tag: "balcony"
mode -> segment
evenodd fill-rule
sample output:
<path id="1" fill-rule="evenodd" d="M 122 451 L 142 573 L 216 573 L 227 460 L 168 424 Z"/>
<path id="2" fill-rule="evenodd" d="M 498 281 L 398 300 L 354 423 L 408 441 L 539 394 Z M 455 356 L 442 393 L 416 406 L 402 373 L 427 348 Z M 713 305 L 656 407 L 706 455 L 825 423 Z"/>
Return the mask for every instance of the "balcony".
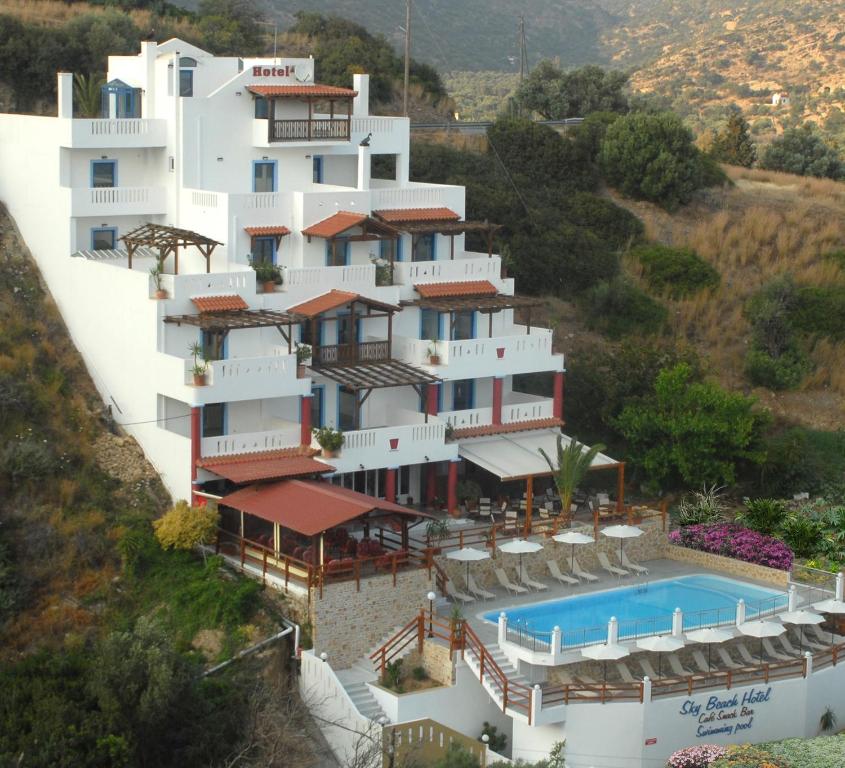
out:
<path id="1" fill-rule="evenodd" d="M 386 340 L 364 342 L 356 344 L 348 344 L 314 347 L 312 351 L 312 357 L 311 368 L 317 368 L 336 365 L 353 365 L 357 363 L 371 363 L 390 359 L 390 343 Z"/>
<path id="2" fill-rule="evenodd" d="M 166 146 L 166 120 L 162 119 L 125 118 L 121 119 L 74 119 L 66 121 L 68 126 L 61 143 L 64 147 L 93 149 L 98 148 L 145 148 Z"/>
<path id="3" fill-rule="evenodd" d="M 489 257 L 485 254 L 465 253 L 452 260 L 441 260 L 418 262 L 398 262 L 394 264 L 393 283 L 400 286 L 400 295 L 402 299 L 410 300 L 416 297 L 413 286 L 419 284 L 438 282 L 448 282 L 470 280 L 489 280 L 503 293 L 509 293 L 508 287 L 511 282 L 502 279 L 501 258 L 497 255 Z"/>
<path id="4" fill-rule="evenodd" d="M 375 285 L 375 266 L 371 264 L 359 264 L 349 266 L 284 268 L 283 291 L 296 290 L 303 288 L 312 288 L 316 291 L 330 286 L 353 292 L 372 291 Z"/>
<path id="5" fill-rule="evenodd" d="M 552 418 L 554 414 L 553 405 L 553 399 L 516 392 L 511 392 L 506 395 L 506 401 L 502 406 L 501 423 L 508 424 Z M 439 413 L 437 418 L 442 420 L 456 429 L 493 425 L 493 407 L 478 408 L 444 412 Z"/>
<path id="6" fill-rule="evenodd" d="M 215 437 L 202 438 L 201 453 L 202 457 L 210 457 L 237 454 L 262 452 L 297 446 L 300 442 L 300 425 L 287 424 L 277 429 L 257 432 L 232 434 Z"/>
<path id="7" fill-rule="evenodd" d="M 97 188 L 75 188 L 70 190 L 71 202 L 71 217 L 106 217 L 124 215 L 150 215 L 163 214 L 167 212 L 165 187 L 99 187 Z"/>
<path id="8" fill-rule="evenodd" d="M 358 471 L 362 465 L 366 469 L 375 469 L 457 459 L 458 443 L 446 443 L 445 438 L 446 423 L 433 417 L 426 423 L 422 414 L 401 409 L 397 409 L 386 415 L 386 421 L 393 422 L 383 426 L 344 432 L 344 444 L 338 456 L 326 460 L 340 472 Z"/>
<path id="9" fill-rule="evenodd" d="M 253 124 L 253 145 L 261 147 L 266 147 L 281 143 L 338 142 L 349 142 L 351 134 L 350 129 L 350 122 L 345 116 L 341 118 L 322 117 L 307 119 L 254 119 Z"/>

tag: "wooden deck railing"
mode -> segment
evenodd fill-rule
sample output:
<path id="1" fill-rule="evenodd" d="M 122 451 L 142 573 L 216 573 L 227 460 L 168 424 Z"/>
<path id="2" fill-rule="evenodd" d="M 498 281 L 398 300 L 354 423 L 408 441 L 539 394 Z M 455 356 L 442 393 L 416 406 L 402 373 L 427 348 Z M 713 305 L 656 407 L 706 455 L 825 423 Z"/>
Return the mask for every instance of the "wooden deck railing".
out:
<path id="1" fill-rule="evenodd" d="M 346 344 L 322 346 L 315 346 L 312 350 L 312 367 L 339 365 L 347 365 L 362 362 L 376 362 L 388 360 L 390 356 L 390 344 L 385 340 L 365 342 L 353 344 Z"/>
<path id="2" fill-rule="evenodd" d="M 346 118 L 339 119 L 320 118 L 318 119 L 284 119 L 268 120 L 268 142 L 327 140 L 350 140 L 350 120 Z"/>

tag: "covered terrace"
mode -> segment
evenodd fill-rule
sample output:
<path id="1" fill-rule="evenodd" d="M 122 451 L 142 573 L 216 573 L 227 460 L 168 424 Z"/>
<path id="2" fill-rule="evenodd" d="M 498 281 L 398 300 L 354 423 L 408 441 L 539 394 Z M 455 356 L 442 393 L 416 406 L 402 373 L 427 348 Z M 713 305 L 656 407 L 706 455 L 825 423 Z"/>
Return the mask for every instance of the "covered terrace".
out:
<path id="1" fill-rule="evenodd" d="M 179 273 L 179 248 L 195 247 L 205 259 L 207 273 L 211 272 L 210 263 L 211 257 L 216 247 L 224 244 L 192 231 L 161 224 L 146 223 L 117 238 L 124 243 L 128 260 L 128 268 L 132 269 L 133 256 L 137 253 L 146 254 L 151 250 L 157 253 L 156 257 L 159 267 L 163 268 L 164 261 L 171 254 L 174 258 L 174 275 Z"/>
<path id="2" fill-rule="evenodd" d="M 450 238 L 450 260 L 454 260 L 455 255 L 454 244 L 455 237 L 462 234 L 475 233 L 485 237 L 488 256 L 493 257 L 493 237 L 502 226 L 485 221 L 462 221 L 459 214 L 447 208 L 435 208 L 390 209 L 373 211 L 373 216 L 398 231 L 410 234 L 414 245 L 413 250 L 416 251 L 416 240 L 421 237 L 439 234 Z M 415 258 L 412 260 L 425 260 Z"/>

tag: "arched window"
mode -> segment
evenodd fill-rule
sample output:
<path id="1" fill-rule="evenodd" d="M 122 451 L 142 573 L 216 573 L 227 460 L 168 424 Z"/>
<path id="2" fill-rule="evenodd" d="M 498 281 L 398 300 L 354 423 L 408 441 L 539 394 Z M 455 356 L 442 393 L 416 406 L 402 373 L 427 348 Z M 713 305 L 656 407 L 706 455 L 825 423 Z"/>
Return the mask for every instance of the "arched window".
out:
<path id="1" fill-rule="evenodd" d="M 180 57 L 179 63 L 181 68 L 188 67 L 193 68 L 197 67 L 197 60 L 191 57 Z"/>

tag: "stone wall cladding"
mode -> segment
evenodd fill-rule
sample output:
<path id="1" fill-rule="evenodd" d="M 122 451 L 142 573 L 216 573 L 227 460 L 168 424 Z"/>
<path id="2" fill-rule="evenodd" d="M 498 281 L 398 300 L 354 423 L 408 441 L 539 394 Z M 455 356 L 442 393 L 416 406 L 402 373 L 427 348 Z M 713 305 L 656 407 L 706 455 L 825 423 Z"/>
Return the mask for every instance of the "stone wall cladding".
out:
<path id="1" fill-rule="evenodd" d="M 427 569 L 413 569 L 397 573 L 395 587 L 392 574 L 368 577 L 360 581 L 360 591 L 356 591 L 355 581 L 324 585 L 322 599 L 316 589 L 312 591 L 311 610 L 315 651 L 318 655 L 324 651 L 334 669 L 347 668 L 373 650 L 381 642 L 388 639 L 395 629 L 406 624 L 427 605 L 426 594 L 434 588 L 434 570 L 430 578 Z"/>
<path id="2" fill-rule="evenodd" d="M 663 559 L 668 542 L 666 533 L 662 531 L 659 522 L 647 521 L 638 526 L 646 532 L 639 537 L 624 540 L 624 549 L 627 556 L 634 562 Z M 522 555 L 522 566 L 525 573 L 538 580 L 548 582 L 550 576 L 546 560 L 554 560 L 563 566 L 562 570 L 568 570 L 572 550 L 571 545 L 560 544 L 550 537 L 542 540 L 543 548 L 540 552 Z M 498 586 L 494 568 L 504 568 L 511 578 L 515 580 L 520 558 L 497 551 L 490 550 L 491 559 L 473 562 L 471 566 L 471 572 L 480 585 Z M 612 564 L 619 565 L 619 539 L 609 538 L 599 533 L 597 544 L 575 546 L 575 556 L 582 569 L 603 574 L 596 557 L 596 551 L 604 552 Z M 435 558 L 460 590 L 464 588 L 466 568 L 465 564 L 450 560 L 443 554 Z M 593 527 L 589 525 L 569 529 L 593 536 Z M 497 546 L 509 539 L 497 536 Z"/>
<path id="3" fill-rule="evenodd" d="M 738 560 L 702 551 L 668 544 L 665 551 L 665 557 L 674 560 L 688 563 L 737 577 L 769 583 L 780 589 L 788 589 L 789 572 Z"/>
<path id="4" fill-rule="evenodd" d="M 430 677 L 444 685 L 452 685 L 454 681 L 454 663 L 448 645 L 430 640 L 425 640 L 422 656 L 420 662 Z"/>

